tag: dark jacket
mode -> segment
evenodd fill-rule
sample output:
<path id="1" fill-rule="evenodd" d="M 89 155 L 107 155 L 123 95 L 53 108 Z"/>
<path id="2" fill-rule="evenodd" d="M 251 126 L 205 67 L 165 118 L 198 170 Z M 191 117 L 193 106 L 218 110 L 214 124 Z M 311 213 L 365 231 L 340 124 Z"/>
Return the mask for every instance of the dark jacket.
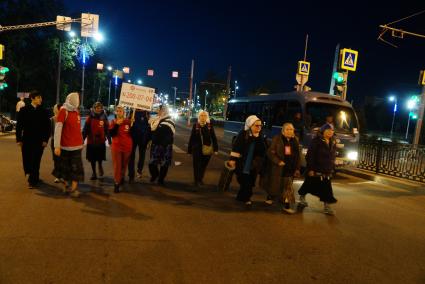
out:
<path id="1" fill-rule="evenodd" d="M 152 144 L 156 145 L 160 145 L 165 147 L 169 145 L 172 145 L 174 141 L 174 133 L 175 125 L 173 121 L 170 119 L 172 118 L 168 116 L 161 119 L 156 129 L 153 131 L 151 133 Z"/>
<path id="2" fill-rule="evenodd" d="M 280 176 L 293 176 L 296 170 L 300 170 L 300 157 L 299 144 L 297 138 L 290 138 L 289 140 L 281 134 L 280 134 L 273 137 L 271 146 L 267 153 L 269 158 L 275 166 L 281 161 L 284 161 L 285 165 L 281 167 Z"/>
<path id="3" fill-rule="evenodd" d="M 326 143 L 322 136 L 317 136 L 312 140 L 307 152 L 306 158 L 307 164 L 307 171 L 312 171 L 323 174 L 328 175 L 332 173 L 334 169 L 335 165 L 336 151 L 336 143 L 334 139 L 330 139 L 329 145 Z"/>
<path id="4" fill-rule="evenodd" d="M 41 106 L 35 108 L 30 104 L 22 107 L 18 114 L 16 129 L 16 141 L 25 143 L 27 142 L 34 143 L 41 142 L 39 143 L 45 142 L 47 143 L 49 139 L 51 131 L 51 124 L 48 112 Z"/>
<path id="5" fill-rule="evenodd" d="M 149 113 L 150 112 L 137 110 L 134 117 L 135 120 L 133 124 L 134 132 L 133 130 L 132 135 L 133 141 L 143 143 L 147 143 L 150 139 L 149 137 L 151 133 L 150 132 L 150 127 L 148 122 L 149 120 Z"/>
<path id="6" fill-rule="evenodd" d="M 200 153 L 202 153 L 202 141 L 203 139 L 203 144 L 206 145 L 212 145 L 214 150 L 214 152 L 218 152 L 218 145 L 217 140 L 214 129 L 211 123 L 207 123 L 206 125 L 202 126 L 198 123 L 197 123 L 193 125 L 191 135 L 189 139 L 188 146 L 188 153 L 191 154 L 195 152 Z M 201 134 L 202 136 L 202 140 L 201 139 Z"/>
<path id="7" fill-rule="evenodd" d="M 255 173 L 261 173 L 264 167 L 264 164 L 267 147 L 265 137 L 261 134 L 257 137 L 252 136 L 249 131 L 244 130 L 239 133 L 234 142 L 232 148 L 230 159 L 236 161 L 236 173 L 240 174 L 243 170 L 251 143 L 255 143 L 254 150 L 254 154 L 252 162 L 250 166 L 251 171 L 255 171 Z"/>

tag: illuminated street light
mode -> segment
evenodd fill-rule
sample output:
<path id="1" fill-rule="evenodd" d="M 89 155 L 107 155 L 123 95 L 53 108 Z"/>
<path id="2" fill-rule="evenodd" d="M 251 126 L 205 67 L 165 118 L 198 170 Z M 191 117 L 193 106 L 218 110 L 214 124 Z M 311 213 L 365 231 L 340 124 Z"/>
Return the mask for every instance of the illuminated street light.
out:
<path id="1" fill-rule="evenodd" d="M 389 97 L 389 101 L 392 102 L 394 102 L 393 115 L 392 123 L 391 128 L 390 135 L 392 138 L 393 133 L 393 129 L 395 120 L 395 115 L 397 111 L 397 97 L 393 95 Z"/>
<path id="2" fill-rule="evenodd" d="M 141 79 L 138 79 L 137 82 L 137 84 L 142 85 L 142 83 L 143 83 Z"/>

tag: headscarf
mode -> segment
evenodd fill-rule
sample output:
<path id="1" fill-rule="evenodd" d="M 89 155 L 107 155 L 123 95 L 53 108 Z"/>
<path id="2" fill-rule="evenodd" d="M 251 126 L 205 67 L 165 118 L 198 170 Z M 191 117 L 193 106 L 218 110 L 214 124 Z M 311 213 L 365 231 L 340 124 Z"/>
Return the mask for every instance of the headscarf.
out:
<path id="1" fill-rule="evenodd" d="M 329 129 L 334 130 L 334 128 L 332 124 L 326 123 L 320 128 L 320 132 L 323 134 L 325 130 Z"/>
<path id="2" fill-rule="evenodd" d="M 246 119 L 244 129 L 246 131 L 250 129 L 253 124 L 257 121 L 262 121 L 255 115 L 251 115 Z"/>
<path id="3" fill-rule="evenodd" d="M 205 126 L 203 125 L 210 123 L 209 113 L 207 111 L 203 110 L 201 110 L 198 114 L 198 122 L 201 126 Z M 200 119 L 200 115 L 202 114 L 206 114 L 207 118 L 206 117 L 206 122 L 203 124 L 201 124 Z"/>
<path id="4" fill-rule="evenodd" d="M 66 100 L 64 104 L 62 105 L 67 109 L 65 110 L 72 111 L 77 111 L 79 106 L 79 93 L 75 92 L 71 93 L 66 97 Z"/>
<path id="5" fill-rule="evenodd" d="M 169 111 L 167 106 L 165 105 L 161 105 L 159 108 L 160 111 L 161 109 L 161 115 L 159 115 L 156 117 L 151 119 L 149 123 L 152 131 L 155 131 L 162 119 L 169 117 Z"/>

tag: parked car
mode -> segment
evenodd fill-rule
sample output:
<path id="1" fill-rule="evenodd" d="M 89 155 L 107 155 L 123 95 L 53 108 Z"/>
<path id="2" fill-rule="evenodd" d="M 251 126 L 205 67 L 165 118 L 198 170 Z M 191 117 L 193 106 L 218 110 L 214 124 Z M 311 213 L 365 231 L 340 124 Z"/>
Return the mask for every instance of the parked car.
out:
<path id="1" fill-rule="evenodd" d="M 0 114 L 0 132 L 5 132 L 12 131 L 15 127 L 16 129 L 16 121 L 12 120 L 8 117 L 2 114 Z"/>

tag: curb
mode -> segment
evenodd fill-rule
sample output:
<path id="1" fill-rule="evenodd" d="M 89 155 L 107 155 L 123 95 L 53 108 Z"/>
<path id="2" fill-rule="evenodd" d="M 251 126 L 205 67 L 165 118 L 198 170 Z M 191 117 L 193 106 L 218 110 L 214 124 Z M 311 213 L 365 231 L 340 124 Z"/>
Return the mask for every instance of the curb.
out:
<path id="1" fill-rule="evenodd" d="M 338 171 L 345 174 L 372 181 L 382 184 L 402 189 L 416 191 L 425 189 L 425 184 L 397 178 L 377 174 L 356 169 L 349 169 L 339 169 Z"/>

